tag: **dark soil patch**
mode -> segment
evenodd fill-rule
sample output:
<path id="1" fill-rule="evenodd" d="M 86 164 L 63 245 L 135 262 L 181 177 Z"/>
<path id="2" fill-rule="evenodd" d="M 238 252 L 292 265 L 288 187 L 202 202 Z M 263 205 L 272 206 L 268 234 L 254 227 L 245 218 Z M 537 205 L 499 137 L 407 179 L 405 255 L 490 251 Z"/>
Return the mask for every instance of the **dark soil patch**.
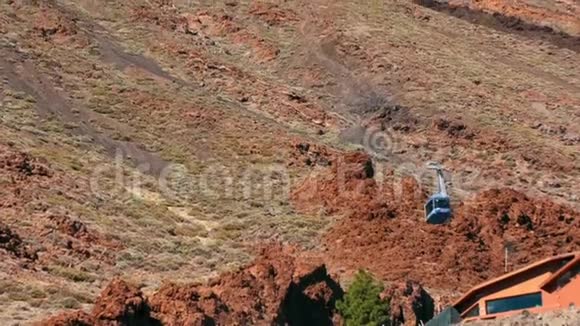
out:
<path id="1" fill-rule="evenodd" d="M 488 13 L 480 10 L 476 10 L 465 7 L 450 5 L 449 3 L 435 0 L 414 0 L 415 3 L 421 6 L 456 17 L 471 23 L 492 28 L 499 31 L 510 33 L 532 39 L 550 43 L 561 48 L 566 48 L 576 52 L 580 52 L 580 37 L 569 35 L 563 32 L 557 31 L 550 27 L 537 25 L 523 20 L 520 18 L 506 15 L 499 13 Z"/>

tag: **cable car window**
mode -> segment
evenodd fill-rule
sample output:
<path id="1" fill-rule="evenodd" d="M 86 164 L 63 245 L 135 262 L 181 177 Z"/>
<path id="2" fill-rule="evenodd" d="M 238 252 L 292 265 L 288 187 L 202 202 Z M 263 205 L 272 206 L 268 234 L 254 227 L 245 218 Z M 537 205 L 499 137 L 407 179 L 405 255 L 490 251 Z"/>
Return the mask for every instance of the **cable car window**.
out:
<path id="1" fill-rule="evenodd" d="M 443 208 L 447 208 L 449 207 L 449 203 L 448 199 L 444 198 L 440 199 L 437 199 L 436 202 L 436 207 Z"/>
<path id="2" fill-rule="evenodd" d="M 434 200 L 429 200 L 426 206 L 426 210 L 427 212 L 431 212 L 433 210 L 433 206 Z"/>
<path id="3" fill-rule="evenodd" d="M 501 299 L 493 300 L 486 301 L 486 310 L 488 314 L 492 314 L 510 311 L 514 310 L 518 310 L 542 306 L 542 297 L 540 292 L 536 293 Z"/>

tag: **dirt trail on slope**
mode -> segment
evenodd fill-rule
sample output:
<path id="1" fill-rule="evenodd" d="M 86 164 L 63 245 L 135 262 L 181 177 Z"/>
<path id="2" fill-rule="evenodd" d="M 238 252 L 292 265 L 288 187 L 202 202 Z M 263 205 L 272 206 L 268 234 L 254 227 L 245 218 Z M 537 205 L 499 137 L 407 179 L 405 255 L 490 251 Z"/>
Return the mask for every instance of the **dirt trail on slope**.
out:
<path id="1" fill-rule="evenodd" d="M 96 22 L 90 17 L 67 7 L 67 5 L 54 2 L 43 2 L 40 6 L 40 13 L 36 19 L 36 29 L 45 38 L 58 43 L 69 43 L 74 42 L 83 47 L 94 45 L 103 62 L 114 65 L 117 69 L 122 70 L 133 68 L 139 69 L 160 80 L 184 85 L 185 83 L 164 70 L 156 61 L 143 55 L 131 53 L 126 50 L 121 46 L 116 38 L 102 26 Z"/>
<path id="2" fill-rule="evenodd" d="M 151 76 L 183 86 L 187 83 L 180 79 L 175 77 L 166 71 L 154 60 L 143 55 L 131 53 L 122 48 L 111 34 L 104 28 L 96 23 L 92 22 L 88 17 L 84 17 L 78 24 L 79 28 L 98 44 L 98 50 L 104 62 L 112 64 L 120 70 L 125 70 L 131 68 L 136 68 L 144 71 L 150 74 Z"/>
<path id="3" fill-rule="evenodd" d="M 72 133 L 89 136 L 93 142 L 103 147 L 108 154 L 113 157 L 119 155 L 139 166 L 141 171 L 158 177 L 169 164 L 156 154 L 140 149 L 141 145 L 131 142 L 114 140 L 109 136 L 98 131 L 90 124 L 95 115 L 91 115 L 87 109 L 76 107 L 78 113 L 73 112 L 73 107 L 65 97 L 54 86 L 52 82 L 36 70 L 33 63 L 23 54 L 8 46 L 1 46 L 0 51 L 0 73 L 6 80 L 8 85 L 15 90 L 26 93 L 35 99 L 36 107 L 41 117 L 46 118 L 55 117 L 63 123 L 72 125 Z"/>

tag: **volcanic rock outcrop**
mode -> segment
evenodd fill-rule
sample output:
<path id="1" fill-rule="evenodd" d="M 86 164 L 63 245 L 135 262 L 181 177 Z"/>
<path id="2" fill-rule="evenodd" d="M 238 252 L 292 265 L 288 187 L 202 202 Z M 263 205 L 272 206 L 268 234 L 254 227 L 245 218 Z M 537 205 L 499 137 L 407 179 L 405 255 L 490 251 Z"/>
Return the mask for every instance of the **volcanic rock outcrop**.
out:
<path id="1" fill-rule="evenodd" d="M 24 244 L 20 236 L 14 232 L 7 226 L 1 223 L 0 224 L 0 248 L 12 255 L 19 258 L 27 258 L 33 260 L 37 258 L 36 254 L 29 251 Z"/>
<path id="2" fill-rule="evenodd" d="M 381 295 L 385 299 L 389 300 L 391 311 L 391 319 L 394 325 L 408 325 L 412 326 L 419 325 L 433 318 L 435 311 L 435 304 L 434 300 L 425 290 L 420 284 L 409 281 L 399 284 L 394 284 L 387 288 Z"/>
<path id="3" fill-rule="evenodd" d="M 343 294 L 342 289 L 328 274 L 324 265 L 297 259 L 294 250 L 276 245 L 262 249 L 259 256 L 253 264 L 238 271 L 225 274 L 207 284 L 196 284 L 186 285 L 166 284 L 148 299 L 137 289 L 118 279 L 112 281 L 97 300 L 91 313 L 70 312 L 55 316 L 45 321 L 42 325 L 159 325 L 216 325 L 276 324 L 299 325 L 309 324 L 324 325 L 332 325 L 335 303 Z"/>
<path id="4" fill-rule="evenodd" d="M 347 216 L 335 224 L 325 236 L 326 249 L 325 260 L 332 269 L 349 273 L 364 267 L 385 281 L 417 280 L 427 286 L 447 290 L 465 290 L 478 283 L 503 273 L 505 269 L 505 251 L 508 251 L 508 269 L 512 270 L 544 257 L 580 249 L 580 213 L 571 208 L 543 198 L 531 198 L 520 192 L 510 188 L 488 190 L 478 194 L 471 200 L 454 205 L 454 217 L 448 226 L 432 225 L 424 223 L 422 205 L 425 197 L 417 181 L 407 176 L 390 183 L 387 170 L 387 182 L 378 183 L 373 177 L 376 172 L 369 157 L 356 151 L 337 158 L 329 168 L 307 179 L 295 189 L 293 198 L 296 208 L 306 211 L 322 210 L 329 213 Z"/>
<path id="5" fill-rule="evenodd" d="M 150 312 L 148 304 L 141 291 L 134 286 L 128 284 L 120 279 L 114 279 L 102 292 L 95 304 L 90 314 L 82 311 L 67 312 L 51 317 L 37 325 L 59 326 L 72 325 L 93 325 L 106 326 L 139 325 L 147 326 L 154 325 L 159 325 L 159 322 L 150 316 Z"/>
<path id="6" fill-rule="evenodd" d="M 292 193 L 292 199 L 296 208 L 304 212 L 317 212 L 322 211 L 327 214 L 338 214 L 371 220 L 377 218 L 391 218 L 403 211 L 412 211 L 420 208 L 422 200 L 426 197 L 415 179 L 411 177 L 403 177 L 395 183 L 394 171 L 384 171 L 385 178 L 379 182 L 374 178 L 376 172 L 371 157 L 363 152 L 352 152 L 334 156 L 329 168 L 317 174 L 313 174 L 296 187 Z M 395 198 L 399 196 L 399 203 L 394 206 Z"/>

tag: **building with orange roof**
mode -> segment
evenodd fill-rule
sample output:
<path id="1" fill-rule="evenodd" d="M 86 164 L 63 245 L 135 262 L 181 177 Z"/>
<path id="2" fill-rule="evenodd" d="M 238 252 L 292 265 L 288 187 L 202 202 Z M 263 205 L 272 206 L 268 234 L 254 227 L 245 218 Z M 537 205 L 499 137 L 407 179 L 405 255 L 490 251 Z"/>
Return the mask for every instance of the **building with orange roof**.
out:
<path id="1" fill-rule="evenodd" d="M 580 251 L 547 258 L 520 269 L 483 283 L 471 289 L 455 302 L 452 306 L 454 313 L 458 313 L 461 322 L 466 323 L 476 320 L 485 320 L 506 317 L 527 310 L 532 313 L 539 313 L 547 311 L 567 308 L 572 305 L 580 308 Z M 438 325 L 437 317 L 428 324 Z"/>
<path id="2" fill-rule="evenodd" d="M 454 303 L 453 307 L 458 311 L 463 321 L 467 321 L 475 319 L 492 319 L 511 315 L 525 309 L 533 313 L 569 307 L 571 305 L 580 306 L 580 251 L 556 256 L 545 259 L 474 287 Z"/>

